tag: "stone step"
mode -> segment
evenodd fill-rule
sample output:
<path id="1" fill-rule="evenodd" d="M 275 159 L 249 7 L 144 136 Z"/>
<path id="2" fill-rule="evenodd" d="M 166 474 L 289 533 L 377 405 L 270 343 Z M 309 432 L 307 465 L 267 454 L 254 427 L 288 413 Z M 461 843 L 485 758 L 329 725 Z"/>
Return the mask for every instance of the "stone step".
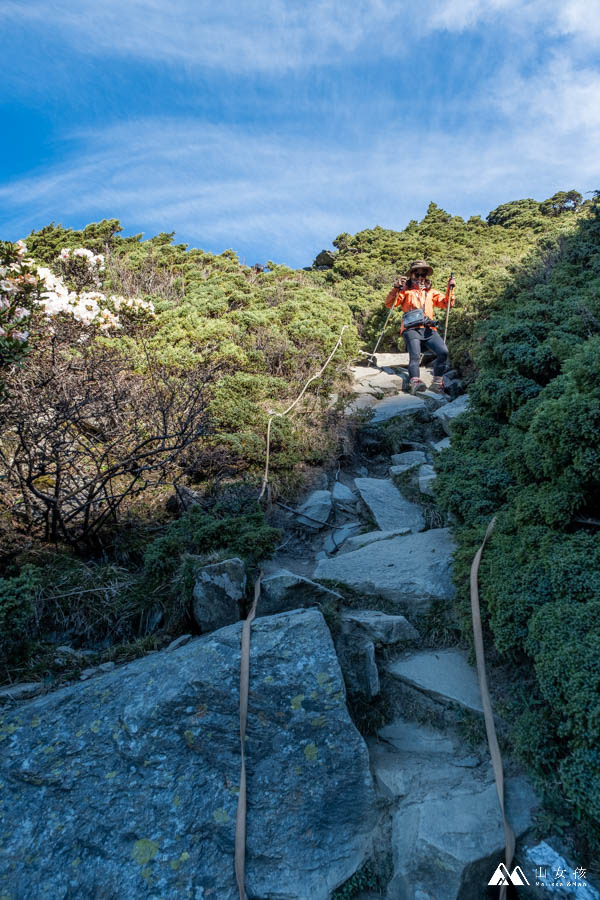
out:
<path id="1" fill-rule="evenodd" d="M 476 670 L 469 664 L 465 653 L 458 649 L 444 649 L 442 650 L 425 650 L 403 654 L 385 667 L 386 672 L 394 678 L 412 687 L 445 705 L 453 706 L 458 705 L 474 713 L 482 714 L 481 696 Z"/>
<path id="2" fill-rule="evenodd" d="M 409 353 L 377 353 L 375 357 L 378 367 L 397 367 L 406 368 L 409 363 Z"/>
<path id="3" fill-rule="evenodd" d="M 424 464 L 427 461 L 425 452 L 418 450 L 414 450 L 401 453 L 393 454 L 390 459 L 393 466 L 410 468 Z"/>
<path id="4" fill-rule="evenodd" d="M 404 378 L 392 372 L 388 372 L 372 369 L 372 375 L 361 378 L 360 384 L 362 388 L 367 385 L 372 389 L 377 391 L 397 393 L 402 391 L 404 386 Z"/>
<path id="5" fill-rule="evenodd" d="M 505 837 L 495 784 L 489 779 L 482 780 L 475 771 L 463 770 L 463 779 L 456 783 L 455 769 L 448 772 L 449 780 L 445 787 L 440 778 L 435 790 L 429 791 L 423 786 L 420 790 L 411 785 L 410 792 L 393 816 L 392 839 L 394 874 L 387 890 L 388 899 L 411 897 L 439 898 L 445 900 L 485 897 L 487 884 L 504 853 Z M 532 827 L 532 813 L 539 801 L 525 777 L 506 778 L 505 791 L 507 814 L 518 839 Z"/>
<path id="6" fill-rule="evenodd" d="M 285 611 L 322 604 L 329 604 L 335 608 L 342 599 L 340 595 L 306 578 L 285 569 L 279 569 L 263 577 L 261 584 L 261 594 L 257 608 L 257 616 L 268 616 Z"/>
<path id="7" fill-rule="evenodd" d="M 379 645 L 388 645 L 404 641 L 413 641 L 419 639 L 419 633 L 404 616 L 396 615 L 388 615 L 378 610 L 348 610 L 342 613 L 341 618 L 342 629 L 355 634 L 369 639 Z"/>
<path id="8" fill-rule="evenodd" d="M 357 550 L 363 547 L 376 542 L 388 540 L 411 533 L 409 526 L 400 529 L 389 531 L 374 531 L 355 535 L 345 540 L 338 553 L 343 554 Z"/>
<path id="9" fill-rule="evenodd" d="M 405 393 L 401 393 L 395 396 L 386 398 L 374 403 L 371 408 L 374 410 L 374 415 L 371 421 L 372 424 L 380 424 L 394 417 L 413 414 L 427 409 L 425 402 L 417 396 Z"/>
<path id="10" fill-rule="evenodd" d="M 344 409 L 344 415 L 349 416 L 353 415 L 356 413 L 371 409 L 373 408 L 377 401 L 375 397 L 370 393 L 362 393 L 346 405 Z"/>
<path id="11" fill-rule="evenodd" d="M 396 804 L 392 820 L 392 845 L 394 873 L 386 895 L 389 900 L 408 897 L 422 897 L 455 900 L 459 897 L 483 897 L 496 863 L 490 864 L 490 857 L 502 857 L 504 833 L 491 764 L 486 756 L 482 759 L 469 752 L 459 737 L 400 717 L 379 730 L 377 738 L 368 739 L 370 762 L 378 792 L 381 797 Z M 533 809 L 538 803 L 535 793 L 524 777 L 510 777 L 505 783 L 508 814 L 517 834 L 523 835 L 531 826 Z"/>
<path id="12" fill-rule="evenodd" d="M 423 531 L 425 524 L 420 508 L 404 498 L 391 479 L 367 478 L 355 478 L 355 484 L 364 502 L 369 509 L 381 531 L 390 531 L 407 527 L 414 532 Z"/>
<path id="13" fill-rule="evenodd" d="M 466 411 L 469 407 L 469 399 L 466 393 L 457 399 L 451 402 L 445 404 L 434 412 L 433 416 L 439 419 L 447 435 L 451 436 L 451 424 L 456 417 Z"/>
<path id="14" fill-rule="evenodd" d="M 449 529 L 432 529 L 424 532 L 372 543 L 358 550 L 318 562 L 313 577 L 317 580 L 325 580 L 348 586 L 366 598 L 381 597 L 394 604 L 394 611 L 403 612 L 407 611 L 416 612 L 426 611 L 434 600 L 450 600 L 455 593 L 451 578 L 452 558 L 454 546 Z"/>

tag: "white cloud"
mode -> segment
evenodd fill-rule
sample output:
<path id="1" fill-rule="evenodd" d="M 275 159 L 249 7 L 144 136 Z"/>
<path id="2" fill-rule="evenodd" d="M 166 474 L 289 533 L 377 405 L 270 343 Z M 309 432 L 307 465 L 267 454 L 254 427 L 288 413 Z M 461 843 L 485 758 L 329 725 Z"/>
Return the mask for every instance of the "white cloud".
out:
<path id="1" fill-rule="evenodd" d="M 552 118 L 529 127 L 527 120 L 511 130 L 499 123 L 498 131 L 427 135 L 421 142 L 398 142 L 394 128 L 382 134 L 369 146 L 327 145 L 317 134 L 303 139 L 281 136 L 275 132 L 250 134 L 234 128 L 213 126 L 195 120 L 147 119 L 77 136 L 85 148 L 67 164 L 48 172 L 0 187 L 0 204 L 5 210 L 3 233 L 18 237 L 53 220 L 67 225 L 118 216 L 126 228 L 150 232 L 176 230 L 180 238 L 217 253 L 230 246 L 245 256 L 261 248 L 261 255 L 299 266 L 310 264 L 313 255 L 342 231 L 354 231 L 377 225 L 401 229 L 411 217 L 421 217 L 431 199 L 456 214 L 487 213 L 496 203 L 531 195 L 542 199 L 563 188 L 587 189 L 596 186 L 597 122 L 574 141 L 571 132 L 559 129 Z"/>
<path id="2" fill-rule="evenodd" d="M 595 43 L 600 37 L 600 0 L 565 0 L 556 6 L 557 17 L 554 29 L 558 34 L 573 35 L 587 44 Z"/>
<path id="3" fill-rule="evenodd" d="M 363 61 L 397 56 L 410 35 L 426 36 L 438 31 L 460 32 L 492 26 L 527 34 L 529 48 L 543 35 L 561 35 L 589 45 L 600 35 L 600 0 L 529 0 L 423 0 L 353 0 L 352 4 L 333 0 L 306 0 L 303 4 L 290 0 L 222 0 L 218 5 L 204 0 L 135 0 L 80 0 L 76 7 L 70 0 L 4 0 L 0 16 L 6 23 L 35 24 L 48 36 L 57 32 L 80 51 L 103 56 L 117 55 L 204 68 L 223 68 L 231 72 L 257 71 L 262 72 L 284 71 L 333 64 L 358 56 Z"/>
<path id="4" fill-rule="evenodd" d="M 525 132 L 538 135 L 552 145 L 559 139 L 571 138 L 573 142 L 572 152 L 575 158 L 579 158 L 578 147 L 583 147 L 589 155 L 589 161 L 597 168 L 598 153 L 593 151 L 600 141 L 600 70 L 576 64 L 565 55 L 556 53 L 539 69 L 528 77 L 506 70 L 498 81 L 492 100 L 496 102 L 508 120 Z"/>
<path id="5" fill-rule="evenodd" d="M 55 0 L 50 11 L 47 0 L 33 0 L 25 4 L 18 0 L 6 0 L 3 7 L 4 21 L 15 20 L 40 24 L 49 32 L 57 28 L 65 38 L 88 52 L 182 63 L 204 67 L 223 67 L 230 71 L 279 71 L 337 62 L 374 38 L 377 43 L 391 25 L 401 30 L 410 17 L 414 2 L 408 3 L 408 17 L 402 6 L 389 0 L 356 0 L 351 4 L 341 4 L 336 0 L 308 0 L 303 4 L 282 0 L 224 0 L 217 5 L 204 0 L 173 0 L 167 5 L 161 0 L 102 0 L 81 0 L 76 9 L 70 0 Z M 390 41 L 390 51 L 397 46 Z"/>

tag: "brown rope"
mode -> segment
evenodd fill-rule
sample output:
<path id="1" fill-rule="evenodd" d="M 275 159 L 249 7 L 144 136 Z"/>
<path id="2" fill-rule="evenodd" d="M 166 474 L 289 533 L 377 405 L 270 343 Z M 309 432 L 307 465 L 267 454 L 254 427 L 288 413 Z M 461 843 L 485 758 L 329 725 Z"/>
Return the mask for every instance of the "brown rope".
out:
<path id="1" fill-rule="evenodd" d="M 515 834 L 506 816 L 504 798 L 504 777 L 502 760 L 496 733 L 492 708 L 488 688 L 485 661 L 478 587 L 478 574 L 479 566 L 485 545 L 494 528 L 496 520 L 495 515 L 489 524 L 482 544 L 473 560 L 470 576 L 470 589 L 474 640 L 478 675 L 487 736 L 493 768 L 500 807 L 503 819 L 505 838 L 505 859 L 507 870 L 510 870 L 515 848 Z M 500 900 L 506 900 L 507 886 L 502 884 L 500 892 Z"/>
<path id="2" fill-rule="evenodd" d="M 235 873 L 241 900 L 246 900 L 245 885 L 245 857 L 247 800 L 246 784 L 245 743 L 248 707 L 250 650 L 251 626 L 256 614 L 257 605 L 260 594 L 260 587 L 262 576 L 261 570 L 255 584 L 253 604 L 247 617 L 243 623 L 241 639 L 240 678 L 240 727 L 241 769 L 235 832 Z"/>

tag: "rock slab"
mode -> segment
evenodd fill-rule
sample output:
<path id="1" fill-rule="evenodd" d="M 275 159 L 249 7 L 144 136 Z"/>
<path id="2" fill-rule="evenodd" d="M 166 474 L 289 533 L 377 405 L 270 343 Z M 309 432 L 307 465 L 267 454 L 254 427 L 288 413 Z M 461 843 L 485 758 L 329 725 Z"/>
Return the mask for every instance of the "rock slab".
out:
<path id="1" fill-rule="evenodd" d="M 468 662 L 465 653 L 457 649 L 443 649 L 420 651 L 403 655 L 386 666 L 387 672 L 402 681 L 413 686 L 441 702 L 456 704 L 477 713 L 482 713 L 481 696 L 476 671 Z"/>
<path id="2" fill-rule="evenodd" d="M 340 595 L 307 578 L 284 569 L 280 569 L 261 580 L 261 593 L 257 608 L 257 616 L 268 616 L 288 610 L 314 606 L 326 602 L 333 602 L 334 607 L 343 599 Z"/>
<path id="3" fill-rule="evenodd" d="M 426 794 L 420 803 L 404 804 L 394 816 L 392 834 L 395 875 L 388 888 L 388 900 L 413 897 L 416 888 L 423 890 L 426 897 L 438 897 L 447 900 L 478 900 L 486 895 L 486 888 L 495 863 L 503 859 L 504 833 L 495 784 L 478 781 L 468 770 L 464 770 L 463 782 L 444 791 L 443 787 Z M 507 814 L 518 838 L 532 826 L 531 812 L 537 801 L 532 789 L 523 778 L 508 778 L 505 783 Z"/>
<path id="4" fill-rule="evenodd" d="M 358 550 L 318 562 L 314 575 L 315 580 L 326 580 L 343 584 L 370 597 L 379 596 L 415 611 L 426 611 L 434 600 L 450 600 L 454 594 L 452 582 L 452 556 L 455 547 L 449 529 L 432 529 L 424 532 L 372 543 Z"/>
<path id="5" fill-rule="evenodd" d="M 394 873 L 386 894 L 387 900 L 414 900 L 418 897 L 448 900 L 479 900 L 486 895 L 487 884 L 497 863 L 503 856 L 504 834 L 491 763 L 481 765 L 478 759 L 465 760 L 461 740 L 449 731 L 443 733 L 429 726 L 398 717 L 378 732 L 379 739 L 370 738 L 368 742 L 374 775 L 380 795 L 397 803 L 392 825 L 392 842 Z M 510 777 L 505 782 L 509 818 L 520 836 L 529 828 L 537 798 L 526 778 Z"/>
<path id="6" fill-rule="evenodd" d="M 79 683 L 5 712 L 1 724 L 0 882 L 4 895 L 16 898 L 105 898 L 214 897 L 224 900 L 239 899 L 233 868 L 235 822 L 240 769 L 239 742 L 239 678 L 241 622 L 197 639 L 168 654 L 154 653 L 87 683 Z M 374 794 L 366 746 L 347 713 L 343 680 L 327 626 L 319 610 L 299 610 L 255 621 L 253 628 L 248 736 L 246 743 L 248 778 L 247 889 L 249 897 L 325 899 L 363 863 L 375 819 Z"/>
<path id="7" fill-rule="evenodd" d="M 379 528 L 383 531 L 391 531 L 407 527 L 414 532 L 423 531 L 425 524 L 420 508 L 404 498 L 391 479 L 367 478 L 355 478 L 355 483 L 363 501 L 370 511 Z"/>
<path id="8" fill-rule="evenodd" d="M 371 421 L 372 424 L 380 424 L 398 416 L 403 416 L 409 414 L 413 414 L 427 408 L 424 401 L 416 396 L 401 393 L 396 396 L 389 397 L 377 402 L 373 405 L 374 415 Z"/>

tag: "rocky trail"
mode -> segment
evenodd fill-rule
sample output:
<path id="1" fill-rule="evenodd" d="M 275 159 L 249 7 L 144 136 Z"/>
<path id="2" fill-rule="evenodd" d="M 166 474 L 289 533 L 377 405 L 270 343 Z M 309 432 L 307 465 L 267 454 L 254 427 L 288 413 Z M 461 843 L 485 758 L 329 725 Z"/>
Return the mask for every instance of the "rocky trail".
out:
<path id="1" fill-rule="evenodd" d="M 373 416 L 358 429 L 356 450 L 336 472 L 322 472 L 297 511 L 279 506 L 272 515 L 284 534 L 281 546 L 264 567 L 261 596 L 252 634 L 250 700 L 247 741 L 248 789 L 247 885 L 248 898 L 325 900 L 336 896 L 391 900 L 473 900 L 499 894 L 487 884 L 504 856 L 504 831 L 484 733 L 478 680 L 465 650 L 450 641 L 452 534 L 435 504 L 433 459 L 450 441 L 450 422 L 467 406 L 457 381 L 450 384 L 457 398 L 450 402 L 430 392 L 414 398 L 402 391 L 407 379 L 405 355 L 379 354 L 378 368 L 354 367 L 354 398 L 347 411 L 372 410 Z M 193 610 L 203 634 L 83 682 L 4 708 L 0 721 L 0 839 L 0 898 L 81 898 L 238 898 L 233 871 L 233 844 L 239 774 L 239 602 L 248 591 L 242 561 L 228 560 L 198 568 Z M 574 892 L 535 887 L 535 869 L 560 864 L 559 847 L 532 839 L 532 814 L 539 800 L 515 761 L 505 759 L 507 811 L 519 839 L 516 859 L 531 884 L 518 890 L 521 897 L 571 896 Z M 576 891 L 580 900 L 599 896 L 589 885 Z"/>

